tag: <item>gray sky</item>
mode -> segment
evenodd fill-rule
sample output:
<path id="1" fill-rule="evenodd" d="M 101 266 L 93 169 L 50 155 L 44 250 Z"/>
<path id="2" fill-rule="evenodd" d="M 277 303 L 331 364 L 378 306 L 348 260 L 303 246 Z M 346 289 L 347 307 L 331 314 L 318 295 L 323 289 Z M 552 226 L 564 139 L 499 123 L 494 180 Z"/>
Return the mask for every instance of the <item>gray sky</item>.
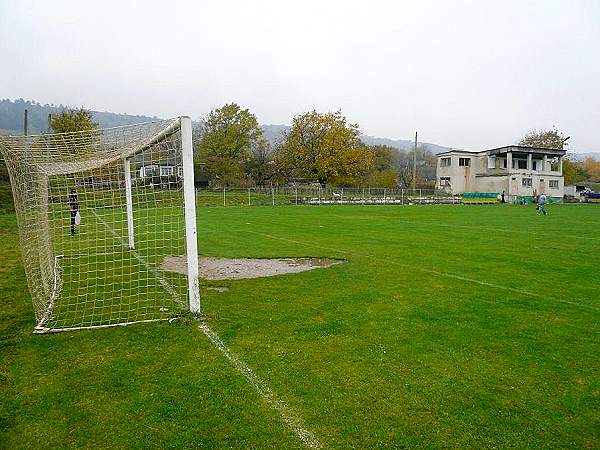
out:
<path id="1" fill-rule="evenodd" d="M 570 147 L 574 152 L 600 151 L 600 1 L 586 1 L 410 1 L 222 1 L 52 1 L 0 0 L 0 98 L 30 98 L 45 103 L 60 103 L 100 110 L 167 117 L 186 114 L 196 118 L 225 103 L 234 101 L 255 113 L 261 123 L 289 124 L 293 116 L 313 108 L 323 112 L 341 109 L 351 122 L 358 122 L 363 133 L 380 137 L 411 139 L 417 129 L 422 141 L 475 150 L 513 143 L 530 129 L 557 127 L 571 136 Z"/>

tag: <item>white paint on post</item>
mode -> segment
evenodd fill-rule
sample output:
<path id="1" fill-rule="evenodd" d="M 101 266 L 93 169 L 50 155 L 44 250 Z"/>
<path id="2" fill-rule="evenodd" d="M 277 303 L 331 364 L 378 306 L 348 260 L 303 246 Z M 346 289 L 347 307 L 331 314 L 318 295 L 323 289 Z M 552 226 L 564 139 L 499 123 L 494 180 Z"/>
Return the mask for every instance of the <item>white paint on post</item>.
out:
<path id="1" fill-rule="evenodd" d="M 124 160 L 124 172 L 126 195 L 126 210 L 128 230 L 128 245 L 130 249 L 135 249 L 134 222 L 132 200 L 132 193 L 131 170 L 131 163 L 130 159 L 126 158 Z"/>
<path id="2" fill-rule="evenodd" d="M 200 301 L 198 255 L 196 221 L 196 209 L 194 179 L 192 135 L 192 123 L 189 117 L 180 117 L 182 153 L 184 200 L 186 239 L 186 250 L 188 277 L 189 308 L 192 313 L 199 314 L 201 310 Z"/>

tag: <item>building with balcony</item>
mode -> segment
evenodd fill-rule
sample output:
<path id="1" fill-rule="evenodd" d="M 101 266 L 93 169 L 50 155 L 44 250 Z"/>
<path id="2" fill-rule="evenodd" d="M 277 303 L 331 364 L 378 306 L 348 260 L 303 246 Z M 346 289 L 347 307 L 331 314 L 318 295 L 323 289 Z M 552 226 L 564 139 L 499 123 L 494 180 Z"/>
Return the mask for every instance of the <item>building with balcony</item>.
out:
<path id="1" fill-rule="evenodd" d="M 478 152 L 454 150 L 437 154 L 436 188 L 458 195 L 467 192 L 485 192 L 504 193 L 506 201 L 511 202 L 520 197 L 531 197 L 543 193 L 551 197 L 562 198 L 564 193 L 564 180 L 562 172 L 562 167 L 565 150 L 529 147 L 514 145 Z"/>

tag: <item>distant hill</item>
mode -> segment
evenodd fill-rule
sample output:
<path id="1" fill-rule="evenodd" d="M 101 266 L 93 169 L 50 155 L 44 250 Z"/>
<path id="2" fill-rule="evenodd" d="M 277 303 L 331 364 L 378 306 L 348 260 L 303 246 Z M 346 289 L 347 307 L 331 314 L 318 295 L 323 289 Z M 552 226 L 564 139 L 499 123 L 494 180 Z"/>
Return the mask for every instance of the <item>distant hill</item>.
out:
<path id="1" fill-rule="evenodd" d="M 412 151 L 414 147 L 414 141 L 408 140 L 395 140 L 387 138 L 382 138 L 370 136 L 362 135 L 361 140 L 368 145 L 384 145 L 396 148 L 405 151 Z M 435 154 L 451 150 L 451 148 L 435 144 L 422 142 L 418 142 L 419 147 L 424 148 Z"/>
<path id="2" fill-rule="evenodd" d="M 365 135 L 361 135 L 360 139 L 367 145 L 385 145 L 404 151 L 411 151 L 414 146 L 414 141 L 406 140 L 396 140 L 385 138 L 381 138 Z M 283 139 L 283 135 L 290 130 L 290 127 L 286 125 L 261 125 L 265 136 L 273 145 L 279 142 Z M 418 143 L 421 148 L 425 147 L 428 150 L 435 154 L 449 150 L 451 148 L 429 143 Z"/>
<path id="3" fill-rule="evenodd" d="M 1 99 L 0 104 L 0 134 L 23 134 L 23 110 L 28 108 L 29 124 L 29 134 L 35 134 L 47 131 L 48 113 L 56 114 L 70 107 L 63 105 L 41 104 L 35 101 L 19 99 L 13 101 L 8 99 Z M 91 110 L 94 120 L 103 128 L 127 125 L 160 119 L 155 116 L 133 115 Z M 402 151 L 411 151 L 414 145 L 412 140 L 393 139 L 362 135 L 361 140 L 368 145 L 386 145 Z M 285 133 L 291 129 L 289 125 L 263 124 L 262 127 L 265 137 L 273 144 L 281 142 Z M 435 154 L 450 150 L 449 147 L 431 143 L 419 143 L 420 148 L 425 148 Z M 590 153 L 579 153 L 573 154 L 578 160 L 582 160 L 586 157 L 592 157 L 600 161 L 600 153 L 595 151 Z"/>
<path id="4" fill-rule="evenodd" d="M 570 155 L 578 161 L 582 161 L 587 158 L 593 158 L 598 161 L 600 161 L 600 152 L 589 152 L 587 153 L 572 153 L 568 154 Z"/>
<path id="5" fill-rule="evenodd" d="M 286 125 L 261 125 L 262 131 L 263 129 L 264 136 L 273 146 L 281 142 L 282 142 L 285 133 L 289 131 L 291 127 Z"/>
<path id="6" fill-rule="evenodd" d="M 8 99 L 2 99 L 0 102 L 0 134 L 14 134 L 18 135 L 23 133 L 23 118 L 24 110 L 28 109 L 28 129 L 30 134 L 37 134 L 47 131 L 48 114 L 57 114 L 69 107 L 64 105 L 41 104 L 35 101 L 19 99 L 12 101 Z M 140 115 L 119 114 L 110 112 L 91 111 L 94 119 L 101 128 L 106 128 L 151 121 L 159 118 Z"/>

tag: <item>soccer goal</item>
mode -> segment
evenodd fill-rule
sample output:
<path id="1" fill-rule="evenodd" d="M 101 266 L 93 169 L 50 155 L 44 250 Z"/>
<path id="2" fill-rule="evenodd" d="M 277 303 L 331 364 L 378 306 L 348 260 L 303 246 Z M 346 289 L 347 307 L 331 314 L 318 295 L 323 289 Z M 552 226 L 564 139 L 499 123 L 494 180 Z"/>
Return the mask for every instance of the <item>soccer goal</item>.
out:
<path id="1" fill-rule="evenodd" d="M 101 327 L 170 319 L 185 311 L 200 312 L 191 119 L 186 117 L 134 125 L 81 132 L 27 136 L 0 136 L 0 147 L 9 171 L 15 204 L 23 261 L 37 323 L 35 331 L 42 332 Z M 182 256 L 182 266 L 178 272 L 164 269 L 165 256 Z"/>

